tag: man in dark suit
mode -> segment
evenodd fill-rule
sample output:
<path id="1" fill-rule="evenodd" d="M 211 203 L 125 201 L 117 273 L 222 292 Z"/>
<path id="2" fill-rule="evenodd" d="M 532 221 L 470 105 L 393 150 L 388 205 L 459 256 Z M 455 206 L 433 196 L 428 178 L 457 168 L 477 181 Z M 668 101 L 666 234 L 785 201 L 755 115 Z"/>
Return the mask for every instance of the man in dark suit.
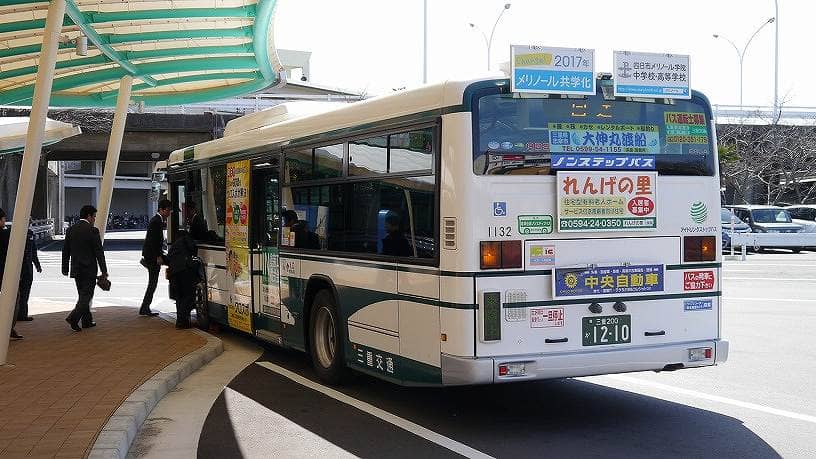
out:
<path id="1" fill-rule="evenodd" d="M 38 273 L 42 272 L 41 264 L 38 258 L 36 245 L 35 236 L 32 230 L 28 228 L 26 243 L 23 258 L 19 288 L 17 314 L 17 321 L 32 321 L 33 317 L 29 316 L 28 312 L 29 306 L 28 304 L 33 280 L 34 267 Z"/>
<path id="2" fill-rule="evenodd" d="M 90 205 L 85 205 L 80 211 L 80 221 L 69 228 L 66 234 L 62 254 L 62 273 L 75 279 L 78 295 L 78 300 L 75 307 L 65 320 L 69 323 L 73 330 L 80 331 L 79 323 L 81 320 L 83 329 L 96 326 L 89 307 L 93 297 L 97 273 L 97 263 L 103 277 L 107 278 L 108 274 L 99 230 L 94 227 L 97 209 Z"/>
<path id="3" fill-rule="evenodd" d="M 6 228 L 6 213 L 0 208 L 0 289 L 2 289 L 2 280 L 4 273 L 10 236 L 10 230 Z M 17 333 L 15 329 L 17 314 L 17 304 L 15 304 L 15 308 L 11 331 L 10 332 L 10 338 L 14 340 L 22 339 L 23 337 Z"/>
<path id="4" fill-rule="evenodd" d="M 166 220 L 172 212 L 172 204 L 170 200 L 164 199 L 158 203 L 158 212 L 150 221 L 143 246 L 142 253 L 143 258 L 141 263 L 148 271 L 149 276 L 148 285 L 138 314 L 148 316 L 154 316 L 159 314 L 150 310 L 150 306 L 157 286 L 161 265 L 165 263 L 165 241 L 163 228 Z"/>

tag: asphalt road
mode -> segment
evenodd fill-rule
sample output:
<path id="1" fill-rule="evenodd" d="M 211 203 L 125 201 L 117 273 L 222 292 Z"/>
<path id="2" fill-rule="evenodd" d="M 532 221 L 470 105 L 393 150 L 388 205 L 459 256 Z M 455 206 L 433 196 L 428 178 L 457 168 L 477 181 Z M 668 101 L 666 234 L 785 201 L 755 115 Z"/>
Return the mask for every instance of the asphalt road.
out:
<path id="1" fill-rule="evenodd" d="M 730 261 L 724 263 L 724 335 L 732 342 L 729 362 L 716 367 L 667 373 L 640 373 L 504 385 L 435 389 L 402 388 L 365 376 L 356 376 L 346 387 L 330 389 L 317 383 L 306 355 L 269 346 L 257 362 L 244 369 L 218 397 L 206 420 L 198 442 L 198 457 L 269 457 L 271 451 L 283 456 L 442 457 L 457 455 L 507 457 L 587 456 L 592 457 L 716 456 L 723 457 L 816 457 L 816 350 L 812 343 L 812 327 L 816 322 L 816 252 L 793 254 L 781 251 L 777 253 L 750 255 L 748 262 Z M 133 240 L 109 240 L 106 244 L 113 288 L 110 292 L 97 292 L 94 306 L 125 305 L 138 308 L 148 273 L 138 264 L 140 243 L 136 234 Z M 59 275 L 59 242 L 41 252 L 46 274 L 36 279 L 32 295 L 36 313 L 69 308 L 76 298 L 72 281 Z M 174 304 L 167 299 L 166 284 L 161 281 L 153 308 L 172 312 Z"/>
<path id="2" fill-rule="evenodd" d="M 254 452 L 277 450 L 297 439 L 298 432 L 309 432 L 311 444 L 304 450 L 292 449 L 293 457 L 309 451 L 309 447 L 333 448 L 333 455 L 344 453 L 365 457 L 435 457 L 482 454 L 497 457 L 715 457 L 814 457 L 816 432 L 816 351 L 813 347 L 811 326 L 816 323 L 814 288 L 816 284 L 816 253 L 791 254 L 783 251 L 749 256 L 747 262 L 727 261 L 724 267 L 724 334 L 731 342 L 730 360 L 723 366 L 666 373 L 640 373 L 504 385 L 435 389 L 402 388 L 362 375 L 336 391 L 317 384 L 306 355 L 269 347 L 257 362 L 240 373 L 217 399 L 206 421 L 199 442 L 198 457 L 252 457 Z"/>

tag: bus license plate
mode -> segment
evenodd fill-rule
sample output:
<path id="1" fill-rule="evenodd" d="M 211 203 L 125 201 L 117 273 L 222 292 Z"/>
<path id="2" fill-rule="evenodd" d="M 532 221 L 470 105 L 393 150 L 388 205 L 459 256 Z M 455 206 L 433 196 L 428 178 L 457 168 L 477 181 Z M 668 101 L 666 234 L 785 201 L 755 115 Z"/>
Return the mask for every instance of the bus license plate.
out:
<path id="1" fill-rule="evenodd" d="M 582 319 L 582 326 L 583 346 L 589 346 L 631 343 L 631 315 L 616 315 L 610 316 L 586 317 Z"/>

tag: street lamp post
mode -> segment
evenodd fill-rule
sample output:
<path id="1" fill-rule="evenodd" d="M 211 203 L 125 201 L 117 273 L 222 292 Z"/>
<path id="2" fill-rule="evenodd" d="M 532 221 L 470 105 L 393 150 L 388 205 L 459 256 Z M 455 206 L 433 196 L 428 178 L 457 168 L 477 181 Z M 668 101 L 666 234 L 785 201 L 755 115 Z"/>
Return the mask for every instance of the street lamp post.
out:
<path id="1" fill-rule="evenodd" d="M 775 22 L 775 17 L 771 17 L 756 29 L 747 41 L 741 50 L 733 41 L 719 34 L 713 34 L 713 38 L 722 38 L 732 45 L 738 55 L 740 68 L 739 87 L 739 94 L 740 92 L 739 102 L 740 110 L 743 110 L 743 77 L 744 73 L 743 70 L 744 58 L 748 47 L 756 35 L 768 24 Z"/>
<path id="2" fill-rule="evenodd" d="M 511 7 L 511 3 L 506 3 L 503 7 L 498 16 L 491 31 L 489 38 L 478 26 L 473 23 L 469 23 L 469 26 L 474 29 L 481 33 L 485 41 L 487 49 L 487 69 L 489 72 L 491 61 L 491 51 L 492 43 L 495 31 L 497 26 L 505 11 Z"/>
<path id="3" fill-rule="evenodd" d="M 778 0 L 774 0 L 775 6 L 775 13 L 774 17 L 775 21 L 775 58 L 774 89 L 774 120 L 778 119 L 779 115 L 778 92 L 779 59 L 779 13 Z"/>

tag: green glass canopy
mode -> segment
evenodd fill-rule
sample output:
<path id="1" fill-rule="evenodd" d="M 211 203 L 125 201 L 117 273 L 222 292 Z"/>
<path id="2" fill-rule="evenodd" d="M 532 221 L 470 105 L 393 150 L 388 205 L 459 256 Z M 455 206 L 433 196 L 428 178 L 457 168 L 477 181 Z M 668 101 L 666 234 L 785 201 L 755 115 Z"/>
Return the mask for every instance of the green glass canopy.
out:
<path id="1" fill-rule="evenodd" d="M 116 103 L 119 80 L 128 74 L 134 78 L 132 101 L 151 106 L 181 105 L 244 95 L 280 84 L 282 68 L 273 43 L 273 18 L 276 0 L 67 0 L 50 105 L 56 107 L 113 107 Z M 48 0 L 0 0 L 0 105 L 29 106 L 32 100 L 48 5 Z M 83 53 L 82 36 L 87 38 L 87 53 Z"/>

